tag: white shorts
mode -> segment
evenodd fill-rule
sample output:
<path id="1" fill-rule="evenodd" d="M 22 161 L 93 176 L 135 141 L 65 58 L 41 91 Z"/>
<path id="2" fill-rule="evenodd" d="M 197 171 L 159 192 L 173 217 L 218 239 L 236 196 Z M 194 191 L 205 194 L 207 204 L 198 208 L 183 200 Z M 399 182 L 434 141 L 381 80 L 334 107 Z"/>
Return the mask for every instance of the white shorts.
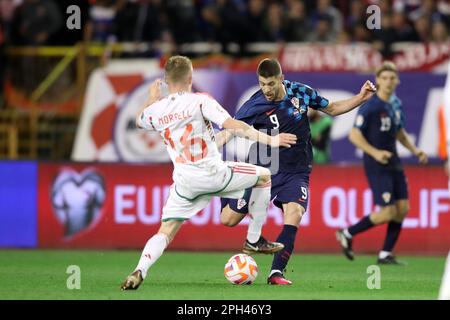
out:
<path id="1" fill-rule="evenodd" d="M 171 186 L 169 196 L 163 210 L 162 217 L 162 221 L 174 219 L 185 220 L 189 219 L 207 206 L 214 195 L 234 199 L 238 199 L 243 196 L 245 189 L 255 186 L 260 175 L 271 175 L 268 169 L 247 163 L 233 162 L 225 162 L 225 170 L 217 176 L 196 177 L 190 184 L 177 184 L 175 183 Z M 216 182 L 224 180 L 220 187 Z M 204 187 L 210 186 L 209 191 Z"/>

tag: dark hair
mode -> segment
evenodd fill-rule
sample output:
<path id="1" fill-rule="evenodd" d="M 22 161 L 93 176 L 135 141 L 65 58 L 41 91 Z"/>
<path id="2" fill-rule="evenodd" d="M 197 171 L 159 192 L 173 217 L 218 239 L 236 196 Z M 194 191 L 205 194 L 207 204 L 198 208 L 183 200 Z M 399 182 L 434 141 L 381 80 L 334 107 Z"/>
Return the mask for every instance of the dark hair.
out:
<path id="1" fill-rule="evenodd" d="M 282 73 L 281 67 L 279 62 L 275 59 L 271 58 L 268 58 L 261 61 L 258 66 L 257 71 L 258 76 L 260 76 L 264 78 L 267 78 L 275 76 L 280 76 Z"/>

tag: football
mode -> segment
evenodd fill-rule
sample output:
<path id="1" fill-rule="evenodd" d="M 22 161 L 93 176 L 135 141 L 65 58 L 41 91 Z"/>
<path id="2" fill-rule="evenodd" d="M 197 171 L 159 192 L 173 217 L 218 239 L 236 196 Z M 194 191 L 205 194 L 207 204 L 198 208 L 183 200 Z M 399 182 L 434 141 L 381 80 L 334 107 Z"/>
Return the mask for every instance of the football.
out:
<path id="1" fill-rule="evenodd" d="M 254 259 L 250 256 L 246 254 L 236 254 L 229 259 L 225 265 L 224 272 L 225 278 L 230 282 L 234 284 L 250 284 L 254 282 L 258 274 L 258 268 L 257 264 Z"/>

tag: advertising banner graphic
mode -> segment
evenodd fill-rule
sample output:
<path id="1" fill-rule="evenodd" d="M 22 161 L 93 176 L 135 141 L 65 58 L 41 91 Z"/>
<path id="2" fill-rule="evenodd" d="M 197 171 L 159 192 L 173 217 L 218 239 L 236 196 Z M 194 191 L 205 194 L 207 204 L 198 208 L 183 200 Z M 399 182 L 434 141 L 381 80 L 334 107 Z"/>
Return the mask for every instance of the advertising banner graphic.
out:
<path id="1" fill-rule="evenodd" d="M 0 161 L 0 247 L 23 247 L 32 248 L 37 246 L 37 209 L 36 205 L 37 199 L 37 165 L 35 162 L 7 161 Z"/>
<path id="2" fill-rule="evenodd" d="M 115 62 L 104 68 L 95 70 L 91 75 L 88 83 L 86 95 L 72 154 L 72 159 L 76 161 L 141 161 L 164 162 L 170 161 L 162 141 L 157 133 L 146 132 L 135 128 L 135 117 L 145 100 L 149 84 L 161 74 L 156 61 L 135 61 L 131 63 Z"/>
<path id="3" fill-rule="evenodd" d="M 356 44 L 342 44 L 342 45 L 330 44 L 286 45 L 280 54 L 280 62 L 286 71 L 305 72 L 321 72 L 326 71 L 347 72 L 351 71 L 362 72 L 374 70 L 380 65 L 383 60 L 381 53 L 369 44 L 363 43 Z M 450 45 L 447 41 L 446 43 L 409 43 L 402 46 L 399 44 L 396 45 L 395 52 L 391 59 L 396 63 L 399 71 L 439 71 L 443 69 L 450 56 Z"/>
<path id="4" fill-rule="evenodd" d="M 159 228 L 161 212 L 168 195 L 172 171 L 172 165 L 78 164 L 40 164 L 38 187 L 38 243 L 40 248 L 126 248 L 141 249 L 147 241 Z M 311 177 L 309 210 L 302 221 L 296 243 L 296 250 L 302 252 L 339 252 L 340 248 L 335 239 L 335 231 L 355 223 L 374 209 L 371 195 L 361 166 L 334 166 L 315 166 Z M 425 167 L 407 166 L 406 173 L 408 178 L 411 209 L 403 224 L 404 228 L 396 250 L 403 253 L 447 253 L 450 247 L 450 199 L 446 185 L 446 180 L 441 167 Z M 170 250 L 226 250 L 239 251 L 245 239 L 248 222 L 247 216 L 236 228 L 225 227 L 220 224 L 220 198 L 214 198 L 207 208 L 185 223 L 170 246 Z M 381 248 L 386 230 L 386 225 L 377 227 L 355 238 L 355 252 L 374 252 Z M 282 211 L 271 205 L 263 233 L 267 238 L 276 239 L 283 225 Z"/>

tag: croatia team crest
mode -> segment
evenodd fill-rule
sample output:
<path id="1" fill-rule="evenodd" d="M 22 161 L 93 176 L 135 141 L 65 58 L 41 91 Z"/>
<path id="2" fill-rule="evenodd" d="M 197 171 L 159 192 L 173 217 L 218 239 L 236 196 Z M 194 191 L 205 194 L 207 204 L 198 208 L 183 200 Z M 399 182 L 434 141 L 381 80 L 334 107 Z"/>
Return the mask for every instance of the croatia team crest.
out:
<path id="1" fill-rule="evenodd" d="M 391 193 L 387 192 L 384 192 L 382 195 L 382 197 L 385 202 L 385 203 L 389 203 L 389 202 L 391 198 Z"/>
<path id="2" fill-rule="evenodd" d="M 241 198 L 237 201 L 237 209 L 242 209 L 247 203 L 245 199 Z"/>
<path id="3" fill-rule="evenodd" d="M 294 106 L 296 110 L 294 111 L 294 115 L 298 114 L 298 113 L 302 114 L 306 112 L 307 111 L 306 109 L 301 107 L 300 104 L 300 100 L 296 97 L 294 97 L 290 100 L 293 106 Z"/>

